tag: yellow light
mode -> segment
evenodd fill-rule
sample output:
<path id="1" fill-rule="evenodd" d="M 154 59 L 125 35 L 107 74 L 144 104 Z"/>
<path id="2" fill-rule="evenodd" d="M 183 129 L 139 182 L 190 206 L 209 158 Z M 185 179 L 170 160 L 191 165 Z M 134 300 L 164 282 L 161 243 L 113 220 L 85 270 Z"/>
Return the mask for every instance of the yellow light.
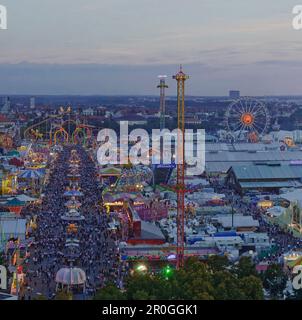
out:
<path id="1" fill-rule="evenodd" d="M 264 200 L 257 203 L 258 207 L 265 208 L 269 208 L 273 207 L 273 202 L 270 200 Z"/>
<path id="2" fill-rule="evenodd" d="M 142 264 L 141 264 L 136 267 L 136 271 L 141 272 L 146 272 L 148 269 L 146 265 Z"/>
<path id="3" fill-rule="evenodd" d="M 108 206 L 123 206 L 124 203 L 120 201 L 116 201 L 118 202 L 107 202 L 103 205 Z"/>

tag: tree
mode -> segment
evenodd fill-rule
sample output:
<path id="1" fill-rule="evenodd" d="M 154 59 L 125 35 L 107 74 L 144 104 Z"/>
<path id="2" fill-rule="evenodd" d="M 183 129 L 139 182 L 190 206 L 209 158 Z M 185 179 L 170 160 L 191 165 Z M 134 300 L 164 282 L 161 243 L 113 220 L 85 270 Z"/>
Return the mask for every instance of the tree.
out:
<path id="1" fill-rule="evenodd" d="M 61 291 L 57 293 L 55 297 L 55 300 L 72 300 L 73 298 L 73 297 L 72 293 L 64 291 Z"/>
<path id="2" fill-rule="evenodd" d="M 287 281 L 287 277 L 283 271 L 280 265 L 276 264 L 273 264 L 268 267 L 268 269 L 264 272 L 263 277 L 263 285 L 265 289 L 269 292 L 270 296 L 274 299 L 281 297 L 286 286 Z"/>
<path id="3" fill-rule="evenodd" d="M 214 296 L 213 295 L 214 289 L 212 285 L 212 275 L 203 263 L 199 263 L 198 270 L 195 266 L 192 270 L 180 270 L 176 272 L 173 278 L 170 283 L 172 287 L 172 294 L 170 299 L 194 299 L 192 300 L 200 299 L 201 297 L 205 298 L 206 296 L 210 298 Z"/>
<path id="4" fill-rule="evenodd" d="M 287 300 L 302 300 L 302 289 L 297 289 L 299 290 L 294 290 L 293 293 L 293 295 L 289 295 L 289 293 L 286 299 Z"/>
<path id="5" fill-rule="evenodd" d="M 233 271 L 237 276 L 239 278 L 247 277 L 251 275 L 258 277 L 258 274 L 256 270 L 255 265 L 250 257 L 241 257 L 238 263 L 238 264 L 233 267 Z"/>
<path id="6" fill-rule="evenodd" d="M 114 285 L 114 284 L 111 283 L 106 286 L 98 291 L 95 296 L 94 299 L 95 300 L 125 300 L 125 294 Z"/>
<path id="7" fill-rule="evenodd" d="M 255 267 L 250 259 L 244 259 L 234 268 L 230 268 L 228 260 L 224 257 L 214 257 L 209 259 L 204 263 L 195 258 L 191 258 L 187 260 L 183 269 L 177 270 L 173 270 L 173 274 L 167 278 L 161 274 L 153 275 L 146 273 L 136 273 L 129 275 L 125 282 L 126 296 L 128 300 L 151 300 L 155 299 L 176 300 L 189 300 L 187 299 L 200 300 L 258 300 L 263 299 L 263 288 L 261 280 L 258 276 L 255 276 L 256 272 Z"/>
<path id="8" fill-rule="evenodd" d="M 230 263 L 227 257 L 226 256 L 222 256 L 214 255 L 208 258 L 206 262 L 210 269 L 215 272 L 216 271 L 223 271 L 227 269 L 229 267 Z"/>
<path id="9" fill-rule="evenodd" d="M 153 297 L 149 295 L 149 293 L 144 290 L 140 290 L 136 291 L 133 295 L 133 300 L 153 300 L 157 297 Z"/>
<path id="10" fill-rule="evenodd" d="M 259 278 L 252 275 L 250 276 L 239 279 L 239 285 L 245 296 L 245 300 L 263 300 L 264 298 L 264 294 L 263 289 L 262 282 Z"/>
<path id="11" fill-rule="evenodd" d="M 170 299 L 172 294 L 171 285 L 170 281 L 164 279 L 160 276 L 156 275 L 144 274 L 136 274 L 132 276 L 129 276 L 126 281 L 127 293 L 128 299 L 133 300 L 138 299 L 141 295 L 150 299 Z"/>
<path id="12" fill-rule="evenodd" d="M 213 276 L 213 285 L 215 289 L 214 298 L 216 300 L 241 300 L 245 299 L 245 295 L 242 289 L 239 285 L 239 282 L 236 276 L 231 273 L 227 271 L 218 271 L 220 272 L 216 272 Z"/>
<path id="13" fill-rule="evenodd" d="M 207 297 L 212 300 L 214 292 L 212 273 L 207 264 L 200 262 L 197 258 L 192 258 L 187 260 L 184 270 L 180 270 L 175 273 L 174 281 L 172 283 L 173 287 L 172 289 L 174 294 L 173 299 L 192 299 L 196 300 L 201 298 L 205 299 Z"/>

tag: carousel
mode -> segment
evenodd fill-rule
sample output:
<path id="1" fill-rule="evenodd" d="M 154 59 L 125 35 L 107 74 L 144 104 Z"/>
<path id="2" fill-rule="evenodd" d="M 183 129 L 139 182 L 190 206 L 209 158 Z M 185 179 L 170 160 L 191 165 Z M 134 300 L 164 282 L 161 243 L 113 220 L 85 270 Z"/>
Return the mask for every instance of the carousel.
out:
<path id="1" fill-rule="evenodd" d="M 67 239 L 66 240 L 65 247 L 79 247 L 80 241 L 78 239 L 74 238 L 69 238 Z"/>
<path id="2" fill-rule="evenodd" d="M 70 189 L 72 190 L 68 190 L 62 195 L 65 197 L 82 197 L 83 195 L 83 193 L 78 190 L 74 189 Z"/>
<path id="3" fill-rule="evenodd" d="M 36 194 L 39 190 L 43 183 L 43 174 L 41 170 L 29 169 L 28 169 L 21 172 L 18 177 L 19 187 L 25 189 L 23 190 L 30 189 L 32 194 Z"/>
<path id="4" fill-rule="evenodd" d="M 71 156 L 69 160 L 69 163 L 72 165 L 78 165 L 80 163 L 80 159 L 78 155 L 76 150 L 72 150 L 71 152 Z"/>
<path id="5" fill-rule="evenodd" d="M 67 175 L 68 179 L 71 180 L 78 180 L 81 176 L 79 172 L 79 169 L 75 167 L 73 167 L 69 169 L 69 173 Z"/>
<path id="6" fill-rule="evenodd" d="M 78 173 L 69 173 L 68 175 L 67 173 L 67 178 L 70 180 L 80 180 L 78 179 L 82 176 Z"/>
<path id="7" fill-rule="evenodd" d="M 79 164 L 75 163 L 70 163 L 69 166 L 70 169 L 79 169 Z"/>
<path id="8" fill-rule="evenodd" d="M 62 216 L 61 217 L 62 220 L 67 221 L 81 221 L 85 220 L 84 216 L 79 213 L 76 209 L 71 209 Z"/>
<path id="9" fill-rule="evenodd" d="M 82 204 L 78 201 L 74 198 L 76 197 L 72 197 L 71 200 L 67 201 L 65 204 L 65 206 L 69 209 L 79 209 L 79 208 Z"/>
<path id="10" fill-rule="evenodd" d="M 68 234 L 76 234 L 78 231 L 78 227 L 75 223 L 71 223 L 67 226 L 66 230 Z"/>
<path id="11" fill-rule="evenodd" d="M 68 238 L 66 241 L 64 250 L 64 254 L 65 258 L 69 261 L 69 263 L 77 261 L 76 260 L 80 254 L 80 241 L 75 238 Z"/>

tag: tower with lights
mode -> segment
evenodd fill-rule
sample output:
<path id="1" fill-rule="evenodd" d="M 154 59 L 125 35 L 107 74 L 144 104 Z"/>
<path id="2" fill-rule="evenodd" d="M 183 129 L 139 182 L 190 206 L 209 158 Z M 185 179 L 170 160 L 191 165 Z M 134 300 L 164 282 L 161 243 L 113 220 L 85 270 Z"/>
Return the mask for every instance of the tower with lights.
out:
<path id="1" fill-rule="evenodd" d="M 160 89 L 160 130 L 166 129 L 165 128 L 165 89 L 168 88 L 168 84 L 167 86 L 165 80 L 167 77 L 166 75 L 161 75 L 157 77 L 160 79 L 160 84 L 156 87 Z"/>
<path id="2" fill-rule="evenodd" d="M 177 162 L 177 180 L 176 184 L 177 194 L 177 269 L 184 267 L 185 224 L 185 153 L 185 109 L 185 81 L 190 78 L 183 71 L 181 65 L 179 72 L 173 77 L 177 82 L 177 93 L 178 127 L 177 148 L 176 152 L 178 161 Z"/>

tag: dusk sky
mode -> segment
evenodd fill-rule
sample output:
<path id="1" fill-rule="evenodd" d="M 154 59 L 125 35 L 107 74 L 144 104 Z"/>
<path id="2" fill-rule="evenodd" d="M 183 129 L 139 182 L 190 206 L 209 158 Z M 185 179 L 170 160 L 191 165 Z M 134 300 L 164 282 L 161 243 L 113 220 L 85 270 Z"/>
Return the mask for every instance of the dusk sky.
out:
<path id="1" fill-rule="evenodd" d="M 184 69 L 190 76 L 187 86 L 188 95 L 227 95 L 229 89 L 239 89 L 245 95 L 302 94 L 302 30 L 296 32 L 292 27 L 292 8 L 300 2 L 296 0 L 151 0 L 0 0 L 0 4 L 7 6 L 8 12 L 8 30 L 0 30 L 0 94 L 158 94 L 156 87 L 158 74 L 167 74 L 170 87 L 168 94 L 175 95 L 175 85 L 171 77 L 177 70 L 180 63 L 184 64 Z"/>

